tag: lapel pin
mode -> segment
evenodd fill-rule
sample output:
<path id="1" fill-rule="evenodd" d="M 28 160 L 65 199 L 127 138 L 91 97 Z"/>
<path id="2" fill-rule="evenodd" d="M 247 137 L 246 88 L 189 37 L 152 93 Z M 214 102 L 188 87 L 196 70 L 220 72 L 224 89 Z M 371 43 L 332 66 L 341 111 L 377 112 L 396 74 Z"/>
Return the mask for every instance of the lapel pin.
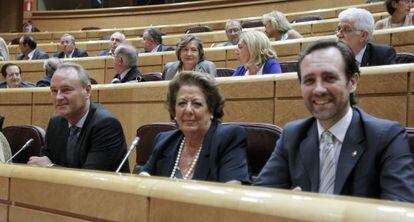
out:
<path id="1" fill-rule="evenodd" d="M 352 157 L 355 157 L 357 155 L 357 151 L 356 150 L 352 152 Z"/>

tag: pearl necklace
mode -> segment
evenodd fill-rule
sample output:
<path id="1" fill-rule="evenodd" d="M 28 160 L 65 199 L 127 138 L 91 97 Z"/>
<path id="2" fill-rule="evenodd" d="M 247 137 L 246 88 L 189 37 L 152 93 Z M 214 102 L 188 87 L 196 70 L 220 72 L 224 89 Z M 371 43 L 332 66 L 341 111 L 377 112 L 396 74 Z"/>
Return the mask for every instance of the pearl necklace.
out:
<path id="1" fill-rule="evenodd" d="M 180 161 L 181 155 L 181 153 L 184 148 L 185 141 L 185 137 L 184 137 L 180 145 L 180 146 L 175 163 L 170 178 L 175 178 L 175 174 L 178 168 L 179 168 L 178 166 Z M 189 169 L 186 172 L 184 176 L 183 174 L 183 179 L 186 180 L 188 179 L 195 166 L 201 152 L 202 146 L 202 144 L 201 144 L 198 151 L 193 160 L 191 164 Z M 181 173 L 183 173 L 182 171 Z"/>

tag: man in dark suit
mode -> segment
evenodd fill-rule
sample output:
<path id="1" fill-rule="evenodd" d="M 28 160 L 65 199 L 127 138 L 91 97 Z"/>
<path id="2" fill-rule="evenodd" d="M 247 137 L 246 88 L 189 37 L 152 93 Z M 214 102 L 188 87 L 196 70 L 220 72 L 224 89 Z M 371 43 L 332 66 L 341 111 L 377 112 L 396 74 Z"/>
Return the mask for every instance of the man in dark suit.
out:
<path id="1" fill-rule="evenodd" d="M 64 63 L 59 66 L 52 78 L 51 85 L 51 93 L 54 106 L 58 115 L 54 116 L 50 119 L 46 134 L 46 139 L 45 144 L 41 151 L 40 157 L 34 156 L 30 158 L 28 164 L 42 166 L 44 167 L 57 165 L 65 167 L 89 169 L 111 171 L 115 171 L 126 153 L 126 146 L 125 139 L 120 122 L 112 114 L 99 104 L 92 103 L 90 99 L 92 89 L 88 75 L 82 66 L 72 63 Z M 122 170 L 127 173 L 129 169 L 127 162 Z"/>
<path id="2" fill-rule="evenodd" d="M 1 71 L 4 81 L 0 83 L 0 88 L 24 88 L 35 87 L 35 85 L 31 83 L 22 81 L 21 78 L 21 69 L 17 64 L 11 63 L 7 63 L 2 66 Z"/>
<path id="3" fill-rule="evenodd" d="M 145 30 L 144 29 L 143 35 L 144 51 L 142 52 L 147 53 L 154 52 L 171 51 L 176 50 L 172 47 L 162 44 L 162 33 L 158 30 L 153 28 L 149 28 Z"/>
<path id="4" fill-rule="evenodd" d="M 19 40 L 19 48 L 22 52 L 18 55 L 17 60 L 32 60 L 45 59 L 49 58 L 48 54 L 37 49 L 37 43 L 35 39 L 31 36 L 25 35 L 26 36 L 22 36 Z"/>
<path id="5" fill-rule="evenodd" d="M 88 55 L 85 51 L 78 48 L 76 48 L 75 42 L 75 38 L 73 35 L 67 34 L 63 34 L 61 37 L 60 41 L 61 49 L 63 51 L 59 51 L 54 54 L 54 57 L 61 58 L 69 58 L 84 57 L 88 57 Z"/>
<path id="6" fill-rule="evenodd" d="M 118 46 L 120 44 L 124 42 L 125 40 L 125 36 L 123 33 L 119 32 L 116 32 L 112 34 L 110 38 L 110 44 L 108 49 L 106 50 L 100 51 L 98 54 L 98 56 L 105 56 L 114 55 L 115 50 Z"/>
<path id="7" fill-rule="evenodd" d="M 114 70 L 118 73 L 114 77 L 111 83 L 119 83 L 134 82 L 139 81 L 137 82 L 143 81 L 143 76 L 137 68 L 137 61 L 138 53 L 137 49 L 133 46 L 128 44 L 120 44 L 116 49 L 114 55 Z"/>
<path id="8" fill-rule="evenodd" d="M 395 49 L 387 45 L 376 44 L 370 43 L 373 33 L 375 25 L 373 16 L 370 12 L 364 9 L 354 8 L 350 8 L 341 12 L 338 17 L 339 19 L 339 24 L 336 31 L 336 35 L 339 41 L 341 41 L 349 45 L 355 55 L 355 58 L 360 66 L 376 66 L 381 65 L 394 64 L 396 59 L 396 53 Z"/>
<path id="9" fill-rule="evenodd" d="M 298 63 L 298 76 L 300 81 L 302 96 L 308 110 L 312 113 L 313 117 L 291 122 L 286 125 L 273 153 L 256 180 L 256 185 L 324 193 L 414 202 L 414 169 L 413 156 L 410 151 L 405 128 L 398 123 L 376 118 L 353 106 L 355 102 L 354 94 L 359 76 L 359 68 L 354 59 L 354 55 L 349 47 L 341 42 L 329 41 L 323 41 L 310 46 L 301 56 Z"/>

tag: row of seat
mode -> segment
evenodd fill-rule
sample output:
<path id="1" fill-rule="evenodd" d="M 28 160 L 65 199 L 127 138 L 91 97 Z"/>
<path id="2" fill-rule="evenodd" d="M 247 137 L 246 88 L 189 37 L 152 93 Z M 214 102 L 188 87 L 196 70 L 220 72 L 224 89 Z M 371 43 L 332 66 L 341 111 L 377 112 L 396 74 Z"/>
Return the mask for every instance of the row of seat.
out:
<path id="1" fill-rule="evenodd" d="M 247 136 L 247 140 L 246 155 L 249 168 L 249 175 L 254 179 L 259 173 L 269 158 L 275 147 L 276 143 L 282 132 L 282 128 L 273 124 L 241 122 L 227 122 L 226 124 L 232 124 L 241 126 L 245 129 Z M 12 154 L 14 154 L 22 147 L 25 142 L 33 137 L 34 141 L 30 147 L 14 158 L 13 163 L 27 163 L 29 156 L 38 155 L 42 146 L 44 145 L 44 130 L 39 127 L 31 125 L 18 125 L 16 126 L 9 126 L 3 129 L 3 133 L 9 142 L 12 150 Z M 136 149 L 136 159 L 133 173 L 138 172 L 140 167 L 144 165 L 149 158 L 152 152 L 152 145 L 157 134 L 163 132 L 176 129 L 176 123 L 152 123 L 143 125 L 136 130 L 136 136 L 140 138 L 141 140 Z M 411 152 L 414 154 L 414 128 L 407 127 L 406 129 L 409 140 Z"/>
<path id="2" fill-rule="evenodd" d="M 120 28 L 108 29 L 104 29 L 81 31 L 64 31 L 46 32 L 30 33 L 36 38 L 39 43 L 59 42 L 61 36 L 65 33 L 69 33 L 75 36 L 77 41 L 98 40 L 117 31 L 123 32 L 128 38 L 134 38 L 142 35 L 143 31 L 149 26 L 143 27 Z M 208 26 L 214 31 L 224 30 L 226 20 L 214 20 L 216 21 L 211 21 L 170 25 L 155 25 L 150 27 L 161 29 L 159 30 L 167 35 L 174 34 L 181 34 L 186 32 L 189 28 L 199 26 Z M 319 16 L 325 19 L 337 18 L 339 12 L 352 6 L 343 6 L 334 8 L 305 11 L 300 12 L 286 13 L 286 15 L 289 20 L 293 20 L 300 17 L 309 16 Z M 386 16 L 384 7 L 382 3 L 375 3 L 371 4 L 363 4 L 353 5 L 352 7 L 364 8 L 379 16 L 378 18 Z M 0 33 L 0 36 L 4 38 L 8 42 L 14 40 L 25 33 Z M 243 23 L 255 21 L 261 21 L 260 14 L 256 17 L 250 17 L 240 18 L 239 20 Z M 302 33 L 306 35 L 309 28 L 301 28 L 304 24 L 297 23 L 292 25 L 295 29 L 297 29 Z"/>

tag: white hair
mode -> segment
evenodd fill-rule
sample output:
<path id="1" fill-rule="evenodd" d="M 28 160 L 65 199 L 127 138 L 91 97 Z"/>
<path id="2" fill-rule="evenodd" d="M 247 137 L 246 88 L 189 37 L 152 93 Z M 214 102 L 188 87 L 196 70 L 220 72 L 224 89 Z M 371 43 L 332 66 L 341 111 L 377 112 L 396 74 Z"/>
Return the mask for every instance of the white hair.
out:
<path id="1" fill-rule="evenodd" d="M 358 30 L 367 31 L 368 35 L 367 42 L 371 41 L 373 34 L 375 23 L 373 16 L 370 12 L 364 9 L 356 8 L 350 8 L 341 12 L 338 17 L 339 18 L 339 22 L 349 22 L 353 23 L 354 28 Z"/>

